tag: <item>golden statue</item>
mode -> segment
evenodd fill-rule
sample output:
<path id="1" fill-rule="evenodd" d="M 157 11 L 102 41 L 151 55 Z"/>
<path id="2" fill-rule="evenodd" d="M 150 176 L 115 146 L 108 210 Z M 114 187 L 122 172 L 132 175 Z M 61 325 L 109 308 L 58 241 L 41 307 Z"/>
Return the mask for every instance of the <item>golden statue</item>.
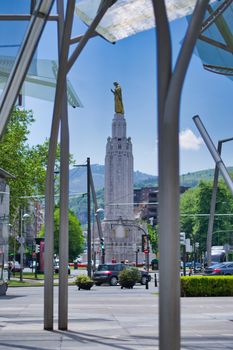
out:
<path id="1" fill-rule="evenodd" d="M 112 91 L 114 95 L 115 105 L 115 113 L 124 114 L 124 110 L 122 98 L 122 92 L 121 87 L 118 82 L 114 82 L 115 90 L 110 89 Z"/>

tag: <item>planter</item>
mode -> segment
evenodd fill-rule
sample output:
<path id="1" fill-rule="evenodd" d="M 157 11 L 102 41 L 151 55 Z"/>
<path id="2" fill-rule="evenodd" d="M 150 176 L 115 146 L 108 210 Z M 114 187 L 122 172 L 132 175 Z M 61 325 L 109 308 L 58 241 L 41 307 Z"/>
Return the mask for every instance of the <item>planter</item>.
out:
<path id="1" fill-rule="evenodd" d="M 119 282 L 121 286 L 122 290 L 124 288 L 132 289 L 133 287 L 136 283 L 139 278 L 139 273 L 137 269 L 135 268 L 127 268 L 123 270 L 119 273 Z"/>
<path id="2" fill-rule="evenodd" d="M 86 290 L 90 290 L 94 284 L 94 282 L 90 281 L 92 282 L 85 282 L 81 283 L 83 282 L 77 283 L 77 285 L 79 290 L 82 289 Z"/>
<path id="3" fill-rule="evenodd" d="M 121 287 L 121 289 L 125 288 L 132 289 L 135 284 L 135 282 L 133 281 L 127 281 L 129 282 L 124 282 L 120 283 Z"/>

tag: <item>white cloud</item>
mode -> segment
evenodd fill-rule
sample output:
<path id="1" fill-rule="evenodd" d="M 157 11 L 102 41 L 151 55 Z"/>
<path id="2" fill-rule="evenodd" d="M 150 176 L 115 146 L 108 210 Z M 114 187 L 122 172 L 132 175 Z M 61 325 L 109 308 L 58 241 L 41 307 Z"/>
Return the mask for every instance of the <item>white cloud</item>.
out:
<path id="1" fill-rule="evenodd" d="M 203 144 L 203 141 L 201 137 L 197 137 L 190 129 L 186 129 L 186 130 L 180 132 L 179 139 L 180 144 L 180 148 L 184 150 L 199 150 L 201 145 Z"/>

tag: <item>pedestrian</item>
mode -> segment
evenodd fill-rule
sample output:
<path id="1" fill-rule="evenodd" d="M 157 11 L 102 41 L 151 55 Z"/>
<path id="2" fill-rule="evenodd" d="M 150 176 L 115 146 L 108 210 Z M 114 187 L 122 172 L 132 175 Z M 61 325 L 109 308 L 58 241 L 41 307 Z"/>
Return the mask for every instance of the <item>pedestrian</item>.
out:
<path id="1" fill-rule="evenodd" d="M 189 275 L 190 277 L 193 273 L 192 267 L 190 267 L 189 270 Z"/>

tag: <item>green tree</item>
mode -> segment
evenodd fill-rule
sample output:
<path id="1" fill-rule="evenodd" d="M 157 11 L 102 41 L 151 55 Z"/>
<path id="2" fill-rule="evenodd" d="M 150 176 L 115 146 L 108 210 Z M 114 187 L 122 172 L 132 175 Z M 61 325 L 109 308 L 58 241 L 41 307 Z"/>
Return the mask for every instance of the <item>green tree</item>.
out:
<path id="1" fill-rule="evenodd" d="M 185 192 L 181 197 L 181 201 L 180 205 L 181 211 L 181 231 L 185 232 L 187 237 L 194 241 L 199 242 L 201 251 L 206 251 L 206 242 L 210 209 L 210 204 L 212 192 L 212 187 L 213 185 L 211 181 L 201 181 L 198 186 Z M 213 231 L 214 232 L 213 237 L 212 245 L 221 245 L 228 242 L 228 237 L 222 232 L 233 232 L 233 216 L 222 216 L 217 214 L 231 214 L 233 207 L 233 199 L 231 194 L 223 181 L 219 180 L 218 186 L 214 224 Z M 223 233 L 220 235 L 215 235 L 218 231 Z"/>
<path id="2" fill-rule="evenodd" d="M 147 224 L 147 228 L 149 236 L 149 238 L 151 245 L 153 253 L 155 253 L 155 255 L 158 251 L 158 225 L 155 227 L 151 226 L 153 225 Z"/>
<path id="3" fill-rule="evenodd" d="M 27 143 L 30 125 L 34 122 L 34 119 L 31 111 L 15 109 L 12 113 L 5 132 L 0 143 L 0 167 L 12 174 L 15 178 L 9 180 L 10 192 L 10 221 L 17 231 L 18 230 L 19 210 L 20 207 L 27 207 L 28 201 L 28 197 L 35 195 L 44 195 L 45 191 L 46 169 L 48 156 L 49 142 L 47 139 L 43 144 L 30 147 Z M 59 161 L 60 155 L 60 147 L 58 144 L 56 152 L 56 160 L 55 167 L 59 170 L 60 165 Z M 72 157 L 70 154 L 70 163 L 74 162 Z"/>
<path id="4" fill-rule="evenodd" d="M 69 234 L 69 261 L 73 261 L 79 254 L 83 252 L 84 237 L 83 236 L 81 224 L 77 218 L 71 210 L 70 209 L 68 214 L 69 226 L 68 230 Z M 54 253 L 58 255 L 59 255 L 59 238 L 60 216 L 60 209 L 56 206 L 54 213 Z M 44 237 L 44 235 L 45 231 L 44 226 L 39 234 L 40 237 Z"/>
<path id="5" fill-rule="evenodd" d="M 31 171 L 28 162 L 28 151 L 29 147 L 26 143 L 28 133 L 29 135 L 28 127 L 34 120 L 31 111 L 25 111 L 17 109 L 12 112 L 10 120 L 0 143 L 0 167 L 15 176 L 15 179 L 10 179 L 9 182 L 11 192 L 10 203 L 10 208 L 11 218 L 15 218 L 17 209 L 26 202 L 22 197 L 33 194 L 33 183 L 28 175 Z"/>

